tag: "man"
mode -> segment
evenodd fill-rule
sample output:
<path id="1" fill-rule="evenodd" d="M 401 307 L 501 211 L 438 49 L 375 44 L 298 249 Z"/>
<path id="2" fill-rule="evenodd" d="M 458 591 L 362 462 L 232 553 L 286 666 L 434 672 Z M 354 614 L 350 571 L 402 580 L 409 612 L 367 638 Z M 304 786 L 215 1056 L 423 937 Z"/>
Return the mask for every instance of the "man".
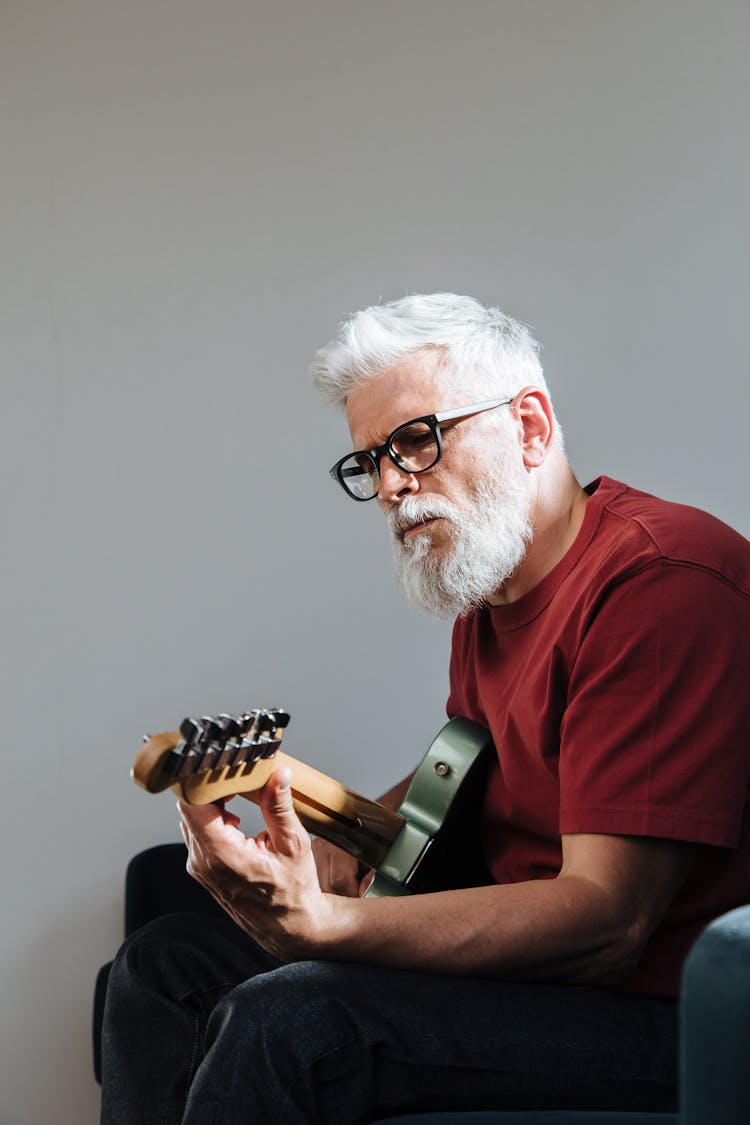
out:
<path id="1" fill-rule="evenodd" d="M 314 379 L 323 392 L 346 407 L 354 452 L 338 461 L 331 474 L 355 501 L 377 500 L 391 530 L 398 569 L 408 594 L 430 611 L 455 617 L 448 710 L 489 727 L 495 747 L 480 818 L 491 885 L 403 898 L 364 898 L 357 862 L 319 841 L 312 847 L 293 811 L 287 771 L 278 770 L 262 794 L 266 832 L 247 840 L 227 808 L 179 805 L 191 872 L 225 908 L 230 920 L 164 919 L 127 942 L 114 967 L 104 1034 L 103 1122 L 362 1123 L 393 1112 L 430 1108 L 674 1108 L 676 1067 L 676 1004 L 680 967 L 690 943 L 711 917 L 750 899 L 748 636 L 750 632 L 750 545 L 706 514 L 659 501 L 604 478 L 582 489 L 568 464 L 533 340 L 522 326 L 468 298 L 439 294 L 407 299 L 357 313 L 315 360 Z M 383 799 L 395 807 L 404 791 L 404 782 Z"/>

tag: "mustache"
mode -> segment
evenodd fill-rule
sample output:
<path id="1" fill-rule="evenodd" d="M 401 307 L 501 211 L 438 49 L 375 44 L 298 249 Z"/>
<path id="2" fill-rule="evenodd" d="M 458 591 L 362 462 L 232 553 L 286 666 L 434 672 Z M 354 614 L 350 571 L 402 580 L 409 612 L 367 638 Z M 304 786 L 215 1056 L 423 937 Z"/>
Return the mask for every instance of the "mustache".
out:
<path id="1" fill-rule="evenodd" d="M 410 528 L 431 519 L 442 518 L 454 521 L 457 513 L 453 505 L 447 501 L 436 498 L 406 497 L 397 508 L 390 509 L 386 514 L 389 527 L 394 538 L 400 539 L 404 532 Z"/>

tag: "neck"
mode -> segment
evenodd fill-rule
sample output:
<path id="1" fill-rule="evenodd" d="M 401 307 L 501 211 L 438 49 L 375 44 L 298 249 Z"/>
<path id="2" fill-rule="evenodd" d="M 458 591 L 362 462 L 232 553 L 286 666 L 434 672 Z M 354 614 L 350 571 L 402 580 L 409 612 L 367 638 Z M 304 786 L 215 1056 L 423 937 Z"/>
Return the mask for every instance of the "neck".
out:
<path id="1" fill-rule="evenodd" d="M 491 605 L 511 604 L 532 590 L 559 562 L 574 543 L 582 524 L 588 495 L 579 484 L 563 455 L 555 450 L 540 469 L 533 469 L 531 474 L 539 474 L 533 479 L 534 493 L 532 507 L 532 537 L 523 560 L 517 570 L 488 601 Z"/>

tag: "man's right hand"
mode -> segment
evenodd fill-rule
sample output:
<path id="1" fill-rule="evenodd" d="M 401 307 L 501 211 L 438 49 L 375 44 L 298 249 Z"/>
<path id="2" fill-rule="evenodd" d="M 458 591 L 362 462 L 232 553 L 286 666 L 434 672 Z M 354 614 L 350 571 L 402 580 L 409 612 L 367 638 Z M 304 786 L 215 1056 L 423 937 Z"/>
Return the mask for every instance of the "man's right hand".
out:
<path id="1" fill-rule="evenodd" d="M 357 859 L 341 849 L 320 838 L 313 840 L 313 852 L 320 886 L 322 891 L 346 897 L 362 897 L 371 879 L 371 872 L 362 866 Z"/>

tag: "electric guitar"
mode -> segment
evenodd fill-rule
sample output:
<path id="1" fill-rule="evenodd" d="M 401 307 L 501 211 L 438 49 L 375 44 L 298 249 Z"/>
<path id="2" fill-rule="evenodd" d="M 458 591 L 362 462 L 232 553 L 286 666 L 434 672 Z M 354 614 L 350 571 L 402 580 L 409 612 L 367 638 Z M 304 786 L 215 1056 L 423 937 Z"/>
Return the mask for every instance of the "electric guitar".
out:
<path id="1" fill-rule="evenodd" d="M 259 804 L 259 792 L 275 769 L 285 765 L 291 769 L 293 805 L 306 830 L 343 848 L 376 873 L 366 895 L 371 897 L 401 895 L 488 882 L 479 848 L 478 815 L 466 815 L 481 794 L 485 759 L 491 745 L 490 732 L 463 717 L 450 720 L 436 736 L 414 775 L 404 799 L 396 812 L 360 795 L 280 750 L 283 733 L 289 721 L 289 713 L 280 709 L 250 711 L 243 714 L 185 719 L 178 730 L 146 737 L 131 772 L 134 782 L 152 793 L 171 789 L 189 802 L 198 805 L 238 794 Z"/>

